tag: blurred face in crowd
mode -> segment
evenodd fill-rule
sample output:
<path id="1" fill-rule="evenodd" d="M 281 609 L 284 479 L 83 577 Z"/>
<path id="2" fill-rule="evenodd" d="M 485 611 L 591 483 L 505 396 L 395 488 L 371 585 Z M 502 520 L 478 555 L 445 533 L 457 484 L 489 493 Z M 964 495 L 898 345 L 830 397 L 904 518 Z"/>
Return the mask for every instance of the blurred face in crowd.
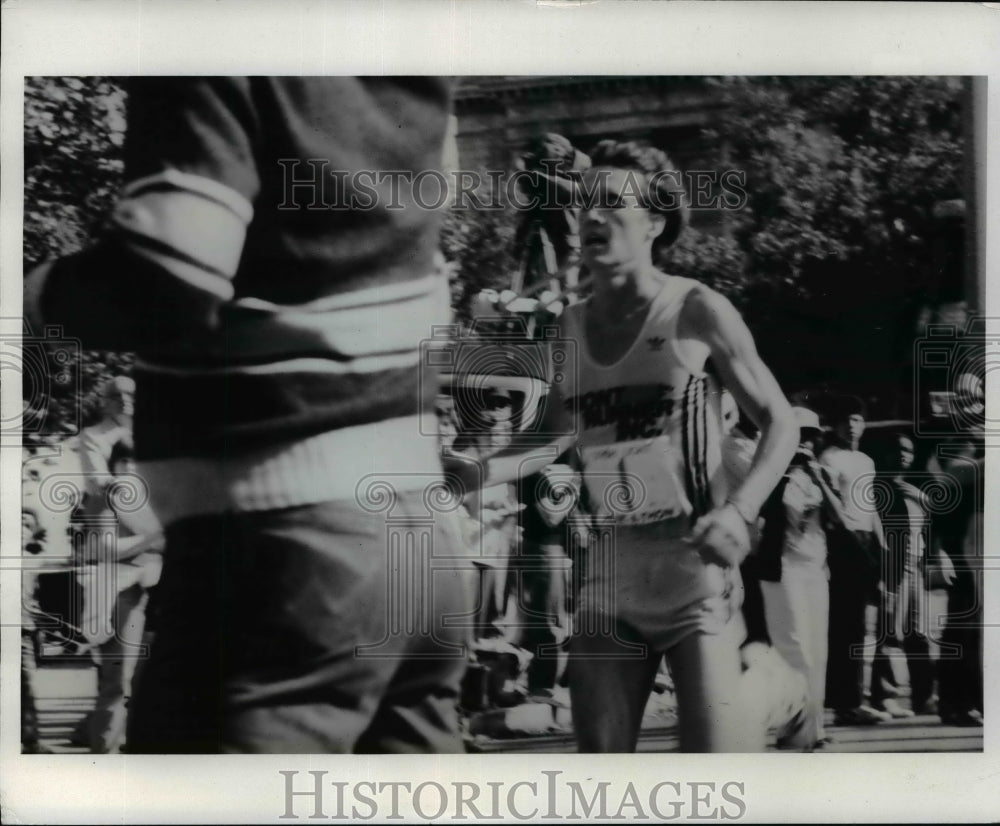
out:
<path id="1" fill-rule="evenodd" d="M 865 422 L 864 417 L 860 414 L 852 414 L 837 425 L 837 432 L 840 437 L 850 444 L 852 449 L 856 449 L 865 429 Z"/>
<path id="2" fill-rule="evenodd" d="M 810 428 L 802 428 L 800 432 L 799 448 L 814 456 L 816 456 L 820 433 L 814 429 Z"/>
<path id="3" fill-rule="evenodd" d="M 966 301 L 945 302 L 938 306 L 936 324 L 949 325 L 954 327 L 956 332 L 960 333 L 964 331 L 968 323 L 969 317 L 969 307 Z"/>
<path id="4" fill-rule="evenodd" d="M 458 434 L 455 418 L 454 406 L 452 401 L 449 399 L 446 401 L 439 401 L 436 407 L 439 435 L 439 440 L 442 447 L 451 448 Z"/>
<path id="5" fill-rule="evenodd" d="M 723 390 L 721 398 L 722 430 L 724 435 L 731 433 L 738 423 L 739 419 L 739 409 L 734 397 L 728 390 Z"/>
<path id="6" fill-rule="evenodd" d="M 124 457 L 116 460 L 110 469 L 113 475 L 118 476 L 127 474 L 136 475 L 136 464 L 133 457 Z"/>
<path id="7" fill-rule="evenodd" d="M 487 441 L 489 448 L 502 449 L 508 446 L 512 442 L 513 419 L 513 409 L 511 397 L 508 393 L 501 391 L 486 395 L 484 417 L 488 432 Z"/>
<path id="8" fill-rule="evenodd" d="M 105 402 L 105 416 L 120 426 L 130 427 L 134 411 L 134 383 L 130 378 L 121 377 L 114 379 L 106 391 Z"/>
<path id="9" fill-rule="evenodd" d="M 897 464 L 900 471 L 907 471 L 912 467 L 915 456 L 913 442 L 908 437 L 900 436 L 897 442 Z"/>
<path id="10" fill-rule="evenodd" d="M 37 530 L 38 526 L 36 517 L 30 512 L 24 511 L 22 514 L 22 546 L 32 541 Z"/>
<path id="11" fill-rule="evenodd" d="M 582 190 L 586 195 L 580 214 L 580 240 L 583 261 L 596 276 L 614 279 L 612 283 L 651 265 L 651 252 L 653 240 L 663 231 L 664 219 L 647 209 L 640 200 L 640 193 L 646 184 L 645 175 L 636 171 L 607 167 L 596 167 L 584 173 Z"/>

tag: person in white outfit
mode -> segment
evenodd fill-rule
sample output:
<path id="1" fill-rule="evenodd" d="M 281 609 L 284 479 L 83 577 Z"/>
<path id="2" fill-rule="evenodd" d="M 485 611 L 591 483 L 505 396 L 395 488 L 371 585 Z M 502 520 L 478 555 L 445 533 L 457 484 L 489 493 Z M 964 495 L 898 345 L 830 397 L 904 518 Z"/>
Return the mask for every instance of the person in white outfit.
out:
<path id="1" fill-rule="evenodd" d="M 812 410 L 797 406 L 793 411 L 800 426 L 800 444 L 787 472 L 761 511 L 765 522 L 759 547 L 752 559 L 754 572 L 760 581 L 767 627 L 772 644 L 790 665 L 805 676 L 809 689 L 809 707 L 805 740 L 808 748 L 822 748 L 827 741 L 824 725 L 824 707 L 828 644 L 829 610 L 829 570 L 827 562 L 826 523 L 843 520 L 841 502 L 815 456 L 821 433 L 819 418 Z"/>

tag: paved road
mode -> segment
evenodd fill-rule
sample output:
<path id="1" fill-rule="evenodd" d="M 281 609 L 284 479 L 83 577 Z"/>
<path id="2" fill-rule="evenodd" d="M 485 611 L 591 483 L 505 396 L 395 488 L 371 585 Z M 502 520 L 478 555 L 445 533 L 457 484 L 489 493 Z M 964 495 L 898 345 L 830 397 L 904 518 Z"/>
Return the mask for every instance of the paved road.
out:
<path id="1" fill-rule="evenodd" d="M 850 753 L 965 752 L 981 752 L 983 748 L 983 729 L 941 725 L 935 716 L 923 716 L 865 727 L 844 727 L 828 726 L 827 730 L 834 740 L 823 752 Z M 557 754 L 575 752 L 572 735 L 568 733 L 476 743 L 475 751 L 487 753 L 527 752 Z M 678 740 L 673 726 L 644 728 L 637 751 L 643 753 L 674 752 L 678 750 Z"/>
<path id="2" fill-rule="evenodd" d="M 828 727 L 835 741 L 827 750 L 831 752 L 871 753 L 876 752 L 975 752 L 983 750 L 983 729 L 941 725 L 936 717 L 921 716 L 867 727 Z M 39 669 L 36 680 L 41 743 L 56 753 L 86 753 L 85 749 L 71 744 L 69 739 L 74 726 L 92 707 L 96 689 L 96 670 L 92 668 L 50 666 Z M 477 752 L 571 753 L 575 750 L 571 732 L 566 731 L 529 737 L 497 739 L 478 738 L 469 748 Z M 678 749 L 674 727 L 651 718 L 644 728 L 638 750 L 642 752 L 670 752 Z"/>

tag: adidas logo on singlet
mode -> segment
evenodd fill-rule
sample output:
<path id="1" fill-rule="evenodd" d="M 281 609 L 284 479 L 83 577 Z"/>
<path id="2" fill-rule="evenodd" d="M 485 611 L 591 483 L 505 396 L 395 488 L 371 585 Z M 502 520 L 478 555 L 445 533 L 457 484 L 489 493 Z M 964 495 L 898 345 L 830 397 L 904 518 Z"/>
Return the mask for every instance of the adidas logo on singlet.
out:
<path id="1" fill-rule="evenodd" d="M 662 351 L 666 342 L 666 338 L 661 336 L 654 336 L 646 339 L 648 345 L 651 351 Z"/>

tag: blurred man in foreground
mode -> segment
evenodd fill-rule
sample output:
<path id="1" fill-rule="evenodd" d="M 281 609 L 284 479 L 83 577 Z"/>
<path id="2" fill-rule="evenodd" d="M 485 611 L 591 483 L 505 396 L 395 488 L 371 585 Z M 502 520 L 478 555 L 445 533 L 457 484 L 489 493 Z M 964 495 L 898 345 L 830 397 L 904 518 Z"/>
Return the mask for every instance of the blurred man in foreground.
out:
<path id="1" fill-rule="evenodd" d="M 434 325 L 448 321 L 448 284 L 436 271 L 440 213 L 415 203 L 414 174 L 441 168 L 450 104 L 450 84 L 436 78 L 138 78 L 130 84 L 124 189 L 105 235 L 90 249 L 39 268 L 25 283 L 28 320 L 59 325 L 90 348 L 137 352 L 135 432 L 136 455 L 167 536 L 156 643 L 132 702 L 127 736 L 131 752 L 242 752 L 459 751 L 455 702 L 463 665 L 462 633 L 440 623 L 444 613 L 466 614 L 466 592 L 458 571 L 437 576 L 429 593 L 415 589 L 400 624 L 428 631 L 403 637 L 389 625 L 387 519 L 402 532 L 425 530 L 423 490 L 441 475 L 436 439 L 420 437 L 419 417 L 433 409 L 434 381 L 421 382 L 418 344 Z M 449 515 L 435 514 L 431 531 L 435 550 L 447 556 L 456 536 Z"/>

